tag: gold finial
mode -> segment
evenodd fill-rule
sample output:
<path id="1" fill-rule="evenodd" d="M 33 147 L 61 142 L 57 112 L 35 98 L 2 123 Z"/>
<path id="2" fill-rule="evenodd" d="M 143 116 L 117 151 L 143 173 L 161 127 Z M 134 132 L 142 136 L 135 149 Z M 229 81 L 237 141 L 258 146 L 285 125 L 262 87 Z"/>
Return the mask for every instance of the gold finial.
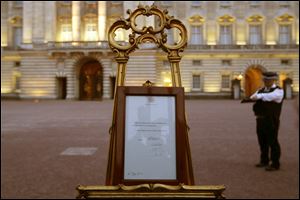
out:
<path id="1" fill-rule="evenodd" d="M 150 82 L 152 81 L 147 80 L 144 84 L 143 82 L 143 86 L 146 87 L 150 87 L 154 86 L 154 83 Z"/>

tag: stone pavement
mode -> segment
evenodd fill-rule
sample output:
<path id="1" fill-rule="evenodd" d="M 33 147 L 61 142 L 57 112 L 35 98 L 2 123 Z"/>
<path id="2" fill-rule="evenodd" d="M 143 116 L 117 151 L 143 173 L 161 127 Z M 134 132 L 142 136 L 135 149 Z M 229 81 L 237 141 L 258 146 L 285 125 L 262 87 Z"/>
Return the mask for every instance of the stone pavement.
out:
<path id="1" fill-rule="evenodd" d="M 111 123 L 112 111 L 112 100 L 105 100 L 101 102 L 73 101 L 43 101 L 37 102 L 29 101 L 1 101 L 1 198 L 74 198 L 77 194 L 75 189 L 78 184 L 87 185 L 104 185 L 107 161 L 109 138 L 108 130 Z M 282 149 L 281 170 L 273 172 L 267 172 L 263 169 L 254 168 L 254 164 L 258 162 L 259 151 L 255 128 L 255 119 L 252 112 L 252 104 L 242 104 L 234 100 L 186 100 L 186 111 L 189 125 L 191 129 L 190 134 L 190 142 L 192 154 L 194 173 L 196 184 L 203 185 L 218 185 L 223 184 L 227 187 L 224 193 L 227 198 L 299 198 L 299 111 L 295 100 L 285 100 L 283 107 L 279 136 L 279 140 Z"/>

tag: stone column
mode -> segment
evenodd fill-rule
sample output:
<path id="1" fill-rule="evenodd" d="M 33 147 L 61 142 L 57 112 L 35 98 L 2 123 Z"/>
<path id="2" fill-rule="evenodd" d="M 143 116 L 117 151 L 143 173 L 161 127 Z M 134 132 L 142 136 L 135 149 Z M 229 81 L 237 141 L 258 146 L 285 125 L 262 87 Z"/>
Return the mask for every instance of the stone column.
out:
<path id="1" fill-rule="evenodd" d="M 277 39 L 278 35 L 276 32 L 276 23 L 272 20 L 274 19 L 267 18 L 265 26 L 265 29 L 263 31 L 265 30 L 265 36 L 266 44 L 271 45 L 275 45 L 277 43 Z"/>
<path id="2" fill-rule="evenodd" d="M 264 11 L 264 16 L 265 18 L 263 22 L 263 26 L 262 30 L 263 40 L 267 45 L 274 45 L 277 43 L 278 37 L 278 25 L 276 21 L 275 20 L 278 15 L 278 5 L 275 3 L 271 1 L 267 1 L 265 2 Z"/>
<path id="3" fill-rule="evenodd" d="M 44 23 L 44 18 L 45 14 L 44 3 L 43 1 L 34 1 L 33 4 L 33 39 L 32 37 L 33 43 L 43 43 L 44 41 L 45 32 Z"/>
<path id="4" fill-rule="evenodd" d="M 294 32 L 293 30 L 294 34 L 292 35 L 294 35 L 293 39 L 293 43 L 299 44 L 299 19 L 296 19 L 294 25 Z"/>
<path id="5" fill-rule="evenodd" d="M 32 43 L 32 36 L 33 18 L 33 1 L 23 1 L 23 43 Z"/>
<path id="6" fill-rule="evenodd" d="M 8 3 L 6 2 L 1 2 L 1 47 L 6 46 L 7 46 L 7 36 L 8 38 L 7 29 L 8 25 L 7 21 L 8 17 Z M 1 50 L 1 56 L 2 54 L 2 48 Z"/>
<path id="7" fill-rule="evenodd" d="M 218 25 L 214 20 L 211 20 L 207 21 L 206 33 L 207 37 L 207 44 L 210 45 L 216 45 L 218 40 L 217 35 L 218 35 L 217 32 L 217 25 Z"/>
<path id="8" fill-rule="evenodd" d="M 8 17 L 7 26 L 8 24 L 7 29 L 7 45 L 9 46 L 13 46 L 14 44 L 14 30 L 13 21 L 9 20 L 15 15 L 14 12 L 13 6 L 14 2 L 12 1 L 7 1 L 7 7 Z"/>
<path id="9" fill-rule="evenodd" d="M 72 1 L 72 31 L 73 41 L 80 41 L 80 26 L 81 22 L 80 17 L 80 1 Z"/>
<path id="10" fill-rule="evenodd" d="M 98 1 L 98 33 L 99 39 L 100 41 L 107 40 L 106 36 L 107 32 L 106 27 L 106 1 Z"/>
<path id="11" fill-rule="evenodd" d="M 46 42 L 51 41 L 55 41 L 56 37 L 56 1 L 46 1 L 45 4 L 46 9 L 45 10 L 45 40 Z"/>
<path id="12" fill-rule="evenodd" d="M 103 98 L 105 99 L 109 99 L 112 94 L 111 93 L 110 76 L 112 69 L 112 60 L 107 58 L 108 59 L 102 59 L 101 61 L 103 72 Z"/>
<path id="13" fill-rule="evenodd" d="M 247 25 L 244 20 L 242 20 L 238 19 L 236 22 L 236 44 L 239 45 L 246 45 L 247 43 L 247 32 L 246 34 L 247 29 Z"/>

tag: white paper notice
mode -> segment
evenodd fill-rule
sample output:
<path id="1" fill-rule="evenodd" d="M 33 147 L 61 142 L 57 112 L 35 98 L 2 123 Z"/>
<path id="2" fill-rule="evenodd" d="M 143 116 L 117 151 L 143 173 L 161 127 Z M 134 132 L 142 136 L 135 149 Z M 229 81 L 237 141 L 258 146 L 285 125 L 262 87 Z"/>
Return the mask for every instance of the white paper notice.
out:
<path id="1" fill-rule="evenodd" d="M 176 180 L 176 131 L 175 114 L 176 116 L 175 107 L 175 97 L 171 96 L 126 96 L 126 107 L 125 130 L 125 148 L 124 171 L 124 179 L 143 179 Z"/>

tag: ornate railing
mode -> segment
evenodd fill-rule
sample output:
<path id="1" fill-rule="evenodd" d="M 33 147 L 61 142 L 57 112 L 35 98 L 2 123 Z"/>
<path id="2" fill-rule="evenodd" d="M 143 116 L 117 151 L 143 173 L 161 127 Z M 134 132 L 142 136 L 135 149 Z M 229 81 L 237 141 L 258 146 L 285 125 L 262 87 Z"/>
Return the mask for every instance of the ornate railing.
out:
<path id="1" fill-rule="evenodd" d="M 91 41 L 93 42 L 85 41 L 74 41 L 70 42 L 48 42 L 48 49 L 88 49 L 92 48 L 103 49 L 107 49 L 109 48 L 108 41 Z"/>
<path id="2" fill-rule="evenodd" d="M 16 50 L 37 49 L 46 49 L 50 50 L 55 49 L 96 49 L 94 48 L 101 49 L 109 49 L 108 41 L 79 41 L 61 42 L 51 41 L 47 43 L 35 44 L 22 44 L 19 46 L 11 46 L 3 47 L 4 50 Z M 193 50 L 215 50 L 219 51 L 226 50 L 242 50 L 247 51 L 256 50 L 260 51 L 261 50 L 299 50 L 299 46 L 298 44 L 276 45 L 200 45 L 188 44 L 186 49 Z M 122 41 L 118 41 L 118 44 L 123 45 L 128 45 L 128 42 Z"/>
<path id="3" fill-rule="evenodd" d="M 278 45 L 199 45 L 189 44 L 188 47 L 188 49 L 202 50 L 264 50 L 281 49 L 299 49 L 299 45 L 297 44 Z"/>

